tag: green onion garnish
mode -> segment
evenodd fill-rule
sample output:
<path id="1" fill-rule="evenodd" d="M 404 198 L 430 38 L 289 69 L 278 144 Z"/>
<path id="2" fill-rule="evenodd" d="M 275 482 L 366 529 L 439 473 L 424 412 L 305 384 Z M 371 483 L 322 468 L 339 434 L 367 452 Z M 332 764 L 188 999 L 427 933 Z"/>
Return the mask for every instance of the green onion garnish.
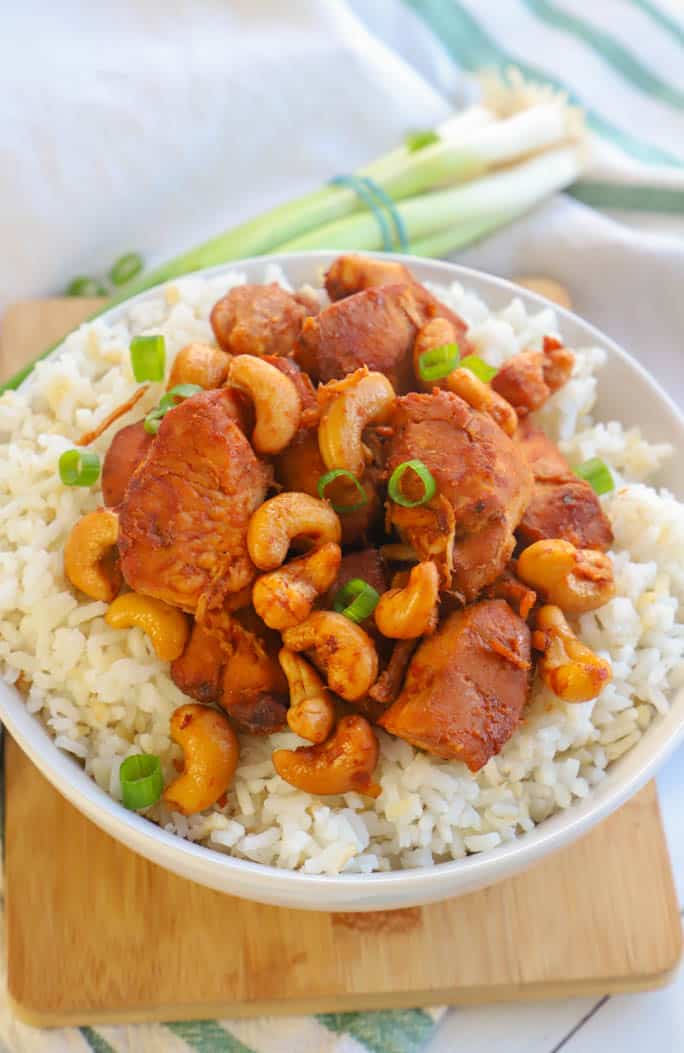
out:
<path id="1" fill-rule="evenodd" d="M 388 484 L 388 495 L 396 503 L 407 508 L 412 508 L 428 503 L 435 494 L 437 489 L 435 480 L 429 470 L 422 461 L 416 459 L 403 462 L 393 471 Z M 424 486 L 424 494 L 416 500 L 412 500 L 404 495 L 401 489 L 401 481 L 405 473 L 409 470 L 416 474 Z"/>
<path id="2" fill-rule="evenodd" d="M 418 366 L 420 377 L 423 381 L 433 381 L 447 376 L 459 364 L 459 348 L 457 343 L 449 343 L 424 351 L 419 357 Z"/>
<path id="3" fill-rule="evenodd" d="M 359 480 L 349 471 L 345 469 L 332 469 L 320 477 L 317 483 L 317 493 L 322 500 L 326 499 L 325 489 L 337 478 L 344 478 L 353 484 L 360 496 L 359 501 L 351 504 L 339 504 L 329 499 L 333 510 L 339 514 L 351 513 L 360 509 L 368 503 L 368 495 Z"/>
<path id="4" fill-rule="evenodd" d="M 333 601 L 333 607 L 335 611 L 342 614 L 353 622 L 360 623 L 372 614 L 379 601 L 379 594 L 371 585 L 361 578 L 355 578 L 346 583 L 337 593 Z"/>
<path id="5" fill-rule="evenodd" d="M 425 130 L 419 130 L 407 133 L 405 137 L 405 145 L 408 151 L 412 153 L 441 141 L 438 133 L 430 129 Z"/>
<path id="6" fill-rule="evenodd" d="M 574 473 L 580 478 L 586 481 L 590 484 L 597 495 L 601 495 L 614 490 L 614 481 L 611 473 L 608 467 L 602 459 L 595 457 L 584 462 L 574 469 Z"/>
<path id="7" fill-rule="evenodd" d="M 144 421 L 144 430 L 149 434 L 156 435 L 159 430 L 161 421 L 168 411 L 176 406 L 178 402 L 191 397 L 203 390 L 200 385 L 192 384 L 182 384 L 174 387 L 161 398 L 159 405 L 148 413 Z"/>
<path id="8" fill-rule="evenodd" d="M 117 259 L 113 265 L 109 273 L 109 277 L 112 283 L 116 286 L 122 285 L 138 275 L 143 270 L 143 261 L 141 256 L 136 253 L 128 253 Z"/>
<path id="9" fill-rule="evenodd" d="M 489 364 L 477 355 L 468 355 L 460 361 L 460 368 L 464 368 L 470 371 L 484 383 L 490 383 L 493 378 L 498 373 L 498 369 L 489 365 Z"/>
<path id="10" fill-rule="evenodd" d="M 137 810 L 148 807 L 157 802 L 163 790 L 163 779 L 159 757 L 149 754 L 139 754 L 128 757 L 120 765 L 120 779 L 123 803 L 126 808 Z"/>
<path id="11" fill-rule="evenodd" d="M 148 336 L 135 336 L 131 342 L 130 348 L 131 364 L 136 382 L 149 381 L 159 381 L 163 379 L 165 367 L 165 341 L 163 335 L 150 335 Z"/>
<path id="12" fill-rule="evenodd" d="M 75 297 L 89 297 L 93 298 L 97 297 L 106 296 L 108 291 L 102 283 L 93 278 L 85 276 L 77 276 L 70 282 L 65 291 L 65 295 Z"/>
<path id="13" fill-rule="evenodd" d="M 96 453 L 86 450 L 71 449 L 64 452 L 59 458 L 58 467 L 60 478 L 64 485 L 86 487 L 91 485 L 98 479 L 100 472 L 100 459 Z"/>
<path id="14" fill-rule="evenodd" d="M 146 415 L 143 425 L 145 432 L 151 435 L 156 435 L 159 430 L 160 424 L 164 414 L 158 406 Z"/>

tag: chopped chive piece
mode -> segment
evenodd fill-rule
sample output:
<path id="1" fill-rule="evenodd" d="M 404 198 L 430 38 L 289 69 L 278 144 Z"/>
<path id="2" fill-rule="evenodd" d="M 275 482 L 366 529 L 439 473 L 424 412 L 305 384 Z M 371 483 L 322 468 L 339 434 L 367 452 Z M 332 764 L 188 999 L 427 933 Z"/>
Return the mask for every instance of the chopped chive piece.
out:
<path id="1" fill-rule="evenodd" d="M 92 298 L 106 296 L 108 291 L 102 283 L 93 278 L 85 276 L 77 276 L 70 282 L 65 291 L 65 295 L 75 297 L 88 297 Z"/>
<path id="2" fill-rule="evenodd" d="M 435 495 L 437 488 L 435 480 L 429 470 L 422 461 L 416 459 L 403 462 L 393 471 L 388 483 L 388 494 L 393 501 L 403 507 L 411 508 L 426 504 Z M 416 500 L 412 500 L 403 494 L 401 487 L 401 482 L 404 475 L 409 470 L 417 476 L 423 485 L 424 491 L 423 495 Z"/>
<path id="3" fill-rule="evenodd" d="M 109 273 L 109 277 L 112 283 L 116 286 L 123 285 L 139 274 L 143 268 L 143 261 L 141 256 L 136 253 L 128 253 L 117 259 L 113 265 Z"/>
<path id="4" fill-rule="evenodd" d="M 149 434 L 153 435 L 157 435 L 164 413 L 157 407 L 150 411 L 145 418 L 143 426 L 145 431 Z"/>
<path id="5" fill-rule="evenodd" d="M 150 754 L 139 754 L 128 757 L 120 765 L 120 779 L 123 803 L 126 808 L 137 810 L 148 807 L 157 802 L 163 790 L 163 778 L 159 758 Z"/>
<path id="6" fill-rule="evenodd" d="M 573 470 L 576 475 L 590 484 L 597 495 L 601 495 L 613 490 L 615 484 L 611 473 L 608 467 L 602 459 L 595 457 L 584 462 Z"/>
<path id="7" fill-rule="evenodd" d="M 131 364 L 136 382 L 149 381 L 159 381 L 163 379 L 165 367 L 165 341 L 162 335 L 135 336 L 130 345 Z"/>
<path id="8" fill-rule="evenodd" d="M 493 378 L 498 373 L 498 369 L 489 365 L 489 364 L 477 355 L 468 355 L 460 361 L 460 368 L 464 368 L 470 371 L 484 383 L 490 383 Z"/>
<path id="9" fill-rule="evenodd" d="M 333 607 L 335 611 L 342 614 L 349 619 L 357 623 L 362 622 L 372 614 L 379 601 L 379 594 L 371 585 L 361 578 L 355 578 L 346 583 L 337 593 L 333 601 Z"/>
<path id="10" fill-rule="evenodd" d="M 159 405 L 150 411 L 144 419 L 144 430 L 149 434 L 156 435 L 159 430 L 161 421 L 168 411 L 176 406 L 178 402 L 191 397 L 203 390 L 200 385 L 192 384 L 182 384 L 174 387 L 161 398 Z"/>
<path id="11" fill-rule="evenodd" d="M 100 472 L 100 459 L 96 453 L 86 450 L 71 449 L 64 452 L 59 458 L 58 467 L 60 478 L 64 485 L 86 487 L 91 485 L 98 479 Z"/>
<path id="12" fill-rule="evenodd" d="M 159 409 L 165 413 L 179 402 L 192 397 L 203 390 L 202 386 L 195 384 L 180 384 L 169 390 L 161 399 L 159 405 Z"/>
<path id="13" fill-rule="evenodd" d="M 440 137 L 436 131 L 430 129 L 418 130 L 408 133 L 405 137 L 405 145 L 408 151 L 412 153 L 434 144 L 440 142 Z"/>
<path id="14" fill-rule="evenodd" d="M 419 357 L 418 364 L 418 369 L 421 380 L 429 382 L 440 379 L 446 376 L 456 368 L 459 362 L 459 348 L 457 343 L 449 343 L 424 351 Z"/>
<path id="15" fill-rule="evenodd" d="M 334 511 L 340 514 L 347 514 L 358 510 L 368 504 L 368 495 L 359 480 L 349 471 L 345 469 L 332 469 L 320 477 L 317 484 L 317 490 L 319 497 L 323 500 L 329 500 Z M 359 501 L 351 504 L 339 504 L 326 497 L 326 489 L 333 481 L 342 478 L 351 482 L 360 496 Z"/>

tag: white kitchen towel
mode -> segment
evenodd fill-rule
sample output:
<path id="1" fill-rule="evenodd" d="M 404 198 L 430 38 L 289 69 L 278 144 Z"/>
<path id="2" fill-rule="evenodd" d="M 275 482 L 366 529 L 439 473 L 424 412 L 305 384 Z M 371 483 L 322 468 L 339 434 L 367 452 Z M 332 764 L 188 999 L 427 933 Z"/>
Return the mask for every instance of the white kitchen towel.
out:
<path id="1" fill-rule="evenodd" d="M 601 326 L 647 364 L 684 405 L 684 374 L 679 365 L 684 303 L 684 29 L 673 4 L 646 0 L 294 0 L 122 0 L 115 4 L 86 0 L 26 0 L 3 7 L 0 29 L 0 307 L 19 298 L 59 293 L 75 273 L 102 273 L 118 255 L 137 249 L 151 265 L 391 149 L 409 129 L 429 127 L 472 98 L 476 88 L 470 74 L 517 65 L 526 75 L 561 86 L 585 108 L 597 145 L 597 162 L 579 185 L 524 219 L 456 258 L 500 275 L 543 274 L 568 284 L 578 312 Z M 292 1020 L 226 1021 L 40 1032 L 19 1023 L 0 994 L 0 1050 L 55 1053 L 65 1051 L 280 1053 L 414 1053 L 433 1030 L 440 1011 L 334 1014 Z"/>

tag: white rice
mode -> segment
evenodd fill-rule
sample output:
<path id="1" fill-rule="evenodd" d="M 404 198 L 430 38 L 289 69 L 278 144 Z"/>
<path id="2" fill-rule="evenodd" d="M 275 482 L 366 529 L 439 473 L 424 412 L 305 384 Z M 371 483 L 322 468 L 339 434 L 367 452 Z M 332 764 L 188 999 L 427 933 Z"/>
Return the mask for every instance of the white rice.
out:
<path id="1" fill-rule="evenodd" d="M 586 643 L 613 663 L 613 680 L 595 701 L 577 705 L 563 704 L 537 683 L 523 723 L 502 751 L 475 776 L 462 763 L 441 761 L 381 732 L 380 797 L 373 802 L 352 792 L 338 798 L 316 798 L 294 789 L 273 773 L 271 750 L 302 744 L 293 733 L 241 738 L 241 764 L 225 805 L 188 819 L 157 805 L 149 814 L 169 831 L 236 856 L 309 873 L 367 872 L 423 866 L 494 848 L 590 793 L 603 777 L 609 764 L 635 745 L 657 713 L 666 711 L 669 693 L 684 681 L 684 507 L 668 494 L 646 484 L 671 451 L 648 443 L 636 429 L 624 430 L 619 422 L 594 423 L 591 414 L 604 353 L 598 348 L 580 348 L 572 380 L 538 414 L 547 433 L 558 439 L 571 464 L 599 455 L 612 467 L 618 486 L 602 500 L 615 532 L 616 597 L 606 606 L 579 619 L 579 633 Z M 180 751 L 169 741 L 169 717 L 185 700 L 139 630 L 111 630 L 104 621 L 105 604 L 82 600 L 64 578 L 62 553 L 66 536 L 78 517 L 100 504 L 100 491 L 61 486 L 57 469 L 58 455 L 135 391 L 127 347 L 134 333 L 163 332 L 169 359 L 189 340 L 212 341 L 208 313 L 218 297 L 247 279 L 239 272 L 218 278 L 181 280 L 133 307 L 116 325 L 94 320 L 69 337 L 61 357 L 40 363 L 22 392 L 7 392 L 0 401 L 0 672 L 7 683 L 31 684 L 26 705 L 49 727 L 57 745 L 82 760 L 97 783 L 118 800 L 120 762 L 128 755 L 143 751 L 160 755 L 166 779 L 173 778 Z M 528 315 L 520 299 L 494 314 L 472 293 L 455 284 L 434 290 L 470 323 L 470 335 L 480 354 L 495 366 L 526 347 L 539 346 L 544 334 L 560 334 L 552 309 Z M 141 403 L 118 426 L 131 422 L 158 402 L 162 385 L 153 385 Z M 112 435 L 108 431 L 93 447 L 103 456 Z M 285 281 L 281 273 L 268 266 L 263 279 Z"/>

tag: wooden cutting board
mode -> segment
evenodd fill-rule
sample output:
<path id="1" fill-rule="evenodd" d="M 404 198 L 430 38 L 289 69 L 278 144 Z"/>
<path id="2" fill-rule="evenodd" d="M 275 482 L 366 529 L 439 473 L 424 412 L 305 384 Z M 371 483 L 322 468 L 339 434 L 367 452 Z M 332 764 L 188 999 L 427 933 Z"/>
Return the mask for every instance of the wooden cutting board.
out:
<path id="1" fill-rule="evenodd" d="M 681 955 L 681 925 L 654 784 L 650 785 L 591 834 L 520 876 L 484 891 L 427 907 L 367 915 L 323 914 L 273 908 L 221 895 L 165 872 L 109 838 L 57 794 L 10 739 L 6 743 L 6 824 L 5 855 L 9 993 L 18 1016 L 37 1027 L 415 1006 L 563 997 L 650 988 L 665 984 Z M 0 375 L 8 375 L 93 309 L 93 303 L 52 301 L 14 306 L 6 316 L 1 334 Z"/>

